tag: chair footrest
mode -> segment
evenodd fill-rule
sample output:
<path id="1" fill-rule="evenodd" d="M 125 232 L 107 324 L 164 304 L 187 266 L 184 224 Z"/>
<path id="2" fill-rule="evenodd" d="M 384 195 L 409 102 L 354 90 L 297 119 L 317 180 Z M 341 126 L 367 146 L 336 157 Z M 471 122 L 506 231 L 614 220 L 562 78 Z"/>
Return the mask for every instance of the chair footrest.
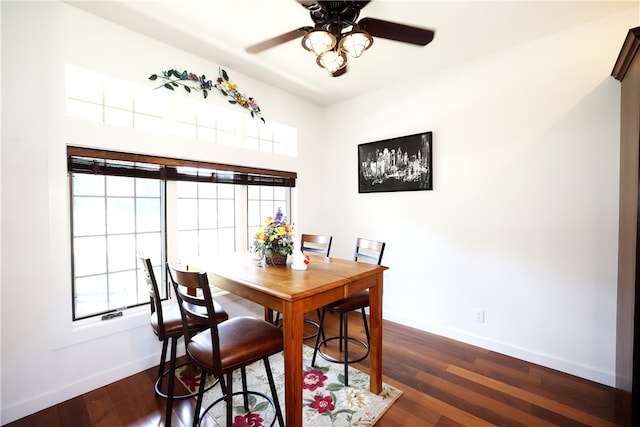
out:
<path id="1" fill-rule="evenodd" d="M 154 385 L 155 393 L 158 396 L 162 398 L 167 399 L 167 394 L 161 390 L 161 385 L 164 378 L 172 372 L 168 369 L 157 379 Z M 174 394 L 173 399 L 184 399 L 193 397 L 198 394 L 198 390 L 193 391 L 187 394 L 175 395 Z M 219 380 L 217 380 L 207 387 L 205 391 L 209 390 L 218 383 Z M 176 366 L 176 370 L 189 364 L 191 362 L 186 362 Z"/>
<path id="2" fill-rule="evenodd" d="M 326 345 L 327 342 L 335 340 L 341 340 L 345 337 L 335 336 L 336 337 L 330 337 L 318 343 L 316 350 L 319 355 L 325 360 L 333 363 L 337 363 L 344 364 L 345 362 L 349 364 L 354 363 L 360 362 L 368 357 L 370 350 L 369 345 L 361 339 L 353 337 L 346 337 L 348 339 L 361 345 L 366 351 L 364 355 L 356 359 L 351 359 L 347 360 L 341 359 L 337 359 L 324 353 L 320 348 L 321 346 Z"/>
<path id="3" fill-rule="evenodd" d="M 308 319 L 304 319 L 304 323 L 314 326 L 316 328 L 316 332 L 312 334 L 304 336 L 302 340 L 307 340 L 312 338 L 316 338 L 319 332 L 319 323 L 315 321 Z M 277 326 L 281 328 L 282 326 L 282 321 L 278 320 Z"/>
<path id="4" fill-rule="evenodd" d="M 276 406 L 271 396 L 265 394 L 257 391 L 247 390 L 249 391 L 240 391 L 232 393 L 232 396 L 245 395 L 243 394 L 259 396 L 266 400 L 273 410 L 274 414 L 273 421 L 269 424 L 263 424 L 266 425 L 273 426 L 277 420 L 277 411 Z M 202 421 L 209 411 L 216 405 L 221 402 L 225 402 L 226 398 L 226 395 L 222 395 L 208 406 L 205 410 L 201 412 L 198 425 L 200 425 Z M 216 380 L 215 384 L 217 384 L 219 380 Z M 220 423 L 221 426 L 226 424 Z"/>

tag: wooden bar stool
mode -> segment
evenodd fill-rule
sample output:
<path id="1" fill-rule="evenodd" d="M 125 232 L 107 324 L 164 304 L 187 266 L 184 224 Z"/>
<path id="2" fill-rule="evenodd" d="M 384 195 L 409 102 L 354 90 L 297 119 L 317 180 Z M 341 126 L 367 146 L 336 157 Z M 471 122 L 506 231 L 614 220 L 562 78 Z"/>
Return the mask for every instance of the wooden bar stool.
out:
<path id="1" fill-rule="evenodd" d="M 155 394 L 167 400 L 165 419 L 165 426 L 170 427 L 173 399 L 182 399 L 192 397 L 197 393 L 195 392 L 178 395 L 174 395 L 175 377 L 175 370 L 189 362 L 176 366 L 177 343 L 179 338 L 183 336 L 184 332 L 181 314 L 178 305 L 174 304 L 163 307 L 161 297 L 150 258 L 139 257 L 139 261 L 142 265 L 149 290 L 151 314 L 150 323 L 155 334 L 162 343 L 161 359 L 159 365 L 157 379 L 155 383 Z M 214 315 L 217 321 L 221 322 L 228 319 L 228 315 L 219 304 L 214 303 Z M 188 327 L 190 331 L 200 331 L 208 328 L 208 323 L 196 320 L 189 322 Z M 169 362 L 169 369 L 165 370 L 167 352 L 169 343 L 171 344 Z M 168 388 L 166 393 L 162 391 L 163 379 L 168 376 Z"/>
<path id="2" fill-rule="evenodd" d="M 303 253 L 317 253 L 329 258 L 332 240 L 332 236 L 324 235 L 302 234 L 300 241 L 300 248 Z M 304 337 L 305 340 L 316 337 L 320 330 L 319 323 L 310 319 L 305 319 L 305 323 L 306 323 L 315 327 L 316 332 Z M 278 312 L 275 319 L 275 324 L 279 324 L 280 318 L 280 313 Z M 320 308 L 316 311 L 319 321 L 321 316 Z"/>
<path id="3" fill-rule="evenodd" d="M 244 400 L 244 409 L 248 411 L 248 394 L 258 394 L 267 400 L 275 408 L 275 415 L 271 425 L 277 420 L 280 426 L 285 426 L 269 361 L 269 357 L 283 350 L 284 341 L 281 329 L 266 321 L 250 317 L 236 317 L 221 323 L 215 320 L 215 309 L 206 273 L 191 272 L 177 269 L 169 265 L 169 275 L 180 307 L 185 333 L 186 352 L 194 363 L 201 368 L 202 372 L 194 415 L 193 427 L 199 425 L 202 419 L 213 406 L 223 400 L 226 402 L 226 426 L 231 427 L 233 422 L 233 395 L 242 393 Z M 271 397 L 247 390 L 245 367 L 259 360 L 263 361 L 271 392 Z M 209 405 L 200 416 L 207 373 L 218 379 L 222 390 L 223 397 Z M 233 372 L 237 369 L 241 369 L 243 388 L 242 392 L 233 393 Z M 188 326 L 191 321 L 207 322 L 207 329 L 202 331 L 189 330 Z"/>
<path id="4" fill-rule="evenodd" d="M 369 293 L 368 289 L 324 306 L 321 312 L 318 332 L 311 365 L 314 366 L 317 354 L 327 361 L 344 364 L 345 385 L 348 386 L 348 365 L 365 359 L 369 354 L 370 335 L 365 310 L 369 305 Z M 380 265 L 385 247 L 385 243 L 361 238 L 357 238 L 354 254 L 354 261 L 362 260 Z M 348 316 L 350 311 L 361 310 L 366 338 L 366 342 L 358 338 L 348 336 Z M 339 335 L 326 338 L 324 334 L 324 319 L 327 312 L 340 314 L 340 326 Z M 329 341 L 339 340 L 339 351 L 344 356 L 340 359 L 332 357 L 320 350 L 320 346 L 326 346 Z M 349 359 L 349 340 L 358 343 L 365 349 L 365 355 L 355 359 Z"/>

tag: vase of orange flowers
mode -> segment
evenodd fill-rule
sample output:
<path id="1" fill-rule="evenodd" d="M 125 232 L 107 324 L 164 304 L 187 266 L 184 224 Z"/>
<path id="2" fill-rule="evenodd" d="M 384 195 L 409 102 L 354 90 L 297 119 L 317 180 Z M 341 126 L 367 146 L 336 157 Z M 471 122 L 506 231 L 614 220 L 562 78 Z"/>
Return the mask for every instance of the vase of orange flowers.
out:
<path id="1" fill-rule="evenodd" d="M 267 217 L 255 236 L 254 245 L 255 252 L 263 255 L 266 263 L 272 265 L 286 265 L 287 256 L 293 253 L 295 233 L 293 231 L 293 227 L 289 222 L 286 216 L 282 213 L 279 207 L 274 217 Z"/>

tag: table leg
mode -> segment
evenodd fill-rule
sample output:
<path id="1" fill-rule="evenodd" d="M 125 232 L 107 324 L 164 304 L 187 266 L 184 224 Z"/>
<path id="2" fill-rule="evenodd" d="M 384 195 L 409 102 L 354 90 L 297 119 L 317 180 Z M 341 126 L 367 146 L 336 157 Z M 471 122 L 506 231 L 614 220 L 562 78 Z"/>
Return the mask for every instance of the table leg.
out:
<path id="1" fill-rule="evenodd" d="M 383 275 L 381 273 L 377 275 L 376 284 L 369 289 L 369 294 L 370 314 L 369 318 L 370 322 L 370 352 L 369 356 L 370 362 L 370 391 L 378 395 L 382 390 L 382 306 L 383 284 Z"/>
<path id="2" fill-rule="evenodd" d="M 302 310 L 301 305 L 294 302 L 285 302 L 282 315 L 283 319 L 285 383 L 285 391 L 286 411 L 285 418 L 287 427 L 302 427 L 302 368 L 304 321 L 304 313 Z"/>

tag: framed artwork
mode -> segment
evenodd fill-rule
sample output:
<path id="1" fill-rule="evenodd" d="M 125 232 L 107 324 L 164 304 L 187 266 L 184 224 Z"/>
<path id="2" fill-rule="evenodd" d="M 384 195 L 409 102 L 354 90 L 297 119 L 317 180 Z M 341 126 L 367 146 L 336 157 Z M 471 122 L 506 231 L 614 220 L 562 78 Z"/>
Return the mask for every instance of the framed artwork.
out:
<path id="1" fill-rule="evenodd" d="M 358 145 L 358 163 L 359 193 L 404 191 L 433 190 L 432 178 L 433 174 L 432 161 L 432 132 L 425 132 L 368 143 Z"/>

